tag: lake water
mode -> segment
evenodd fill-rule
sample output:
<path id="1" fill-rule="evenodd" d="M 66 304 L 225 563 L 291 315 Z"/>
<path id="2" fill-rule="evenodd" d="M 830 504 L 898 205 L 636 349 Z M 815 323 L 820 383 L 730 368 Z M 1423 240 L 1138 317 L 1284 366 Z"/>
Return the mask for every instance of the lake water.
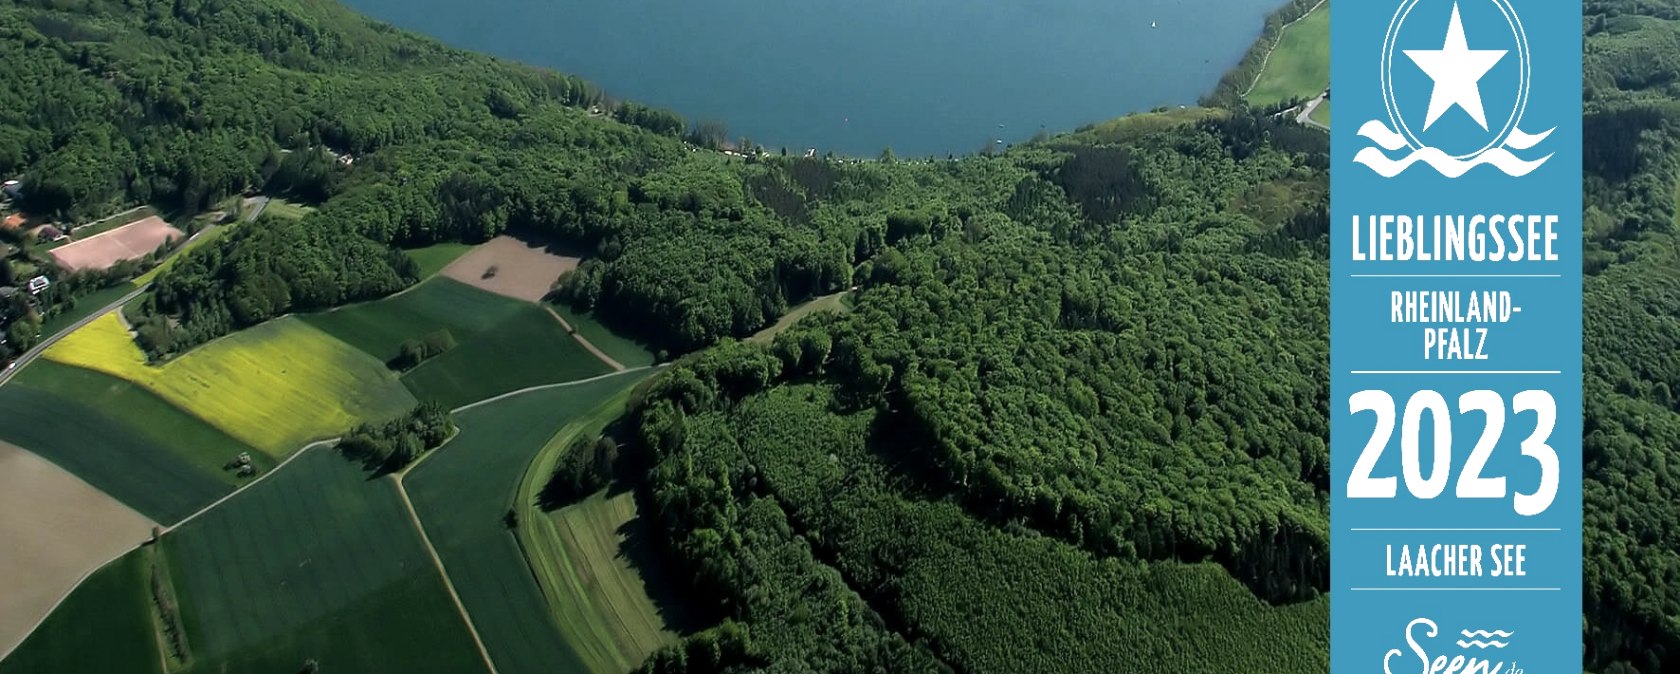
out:
<path id="1" fill-rule="evenodd" d="M 470 0 L 344 0 L 363 14 L 470 49 L 576 74 L 595 82 L 611 95 L 671 109 L 690 119 L 726 122 L 733 138 L 747 137 L 767 147 L 873 156 L 889 145 L 900 156 L 974 152 L 996 139 L 1015 143 L 1043 130 L 1060 131 L 1156 106 L 1193 104 L 1241 57 L 1279 0 Z"/>

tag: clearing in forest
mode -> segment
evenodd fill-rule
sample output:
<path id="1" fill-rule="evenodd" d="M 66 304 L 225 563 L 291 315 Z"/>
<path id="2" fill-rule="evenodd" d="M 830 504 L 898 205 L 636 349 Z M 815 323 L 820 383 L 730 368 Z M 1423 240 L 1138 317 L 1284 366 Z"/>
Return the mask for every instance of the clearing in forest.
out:
<path id="1" fill-rule="evenodd" d="M 50 360 L 102 372 L 134 383 L 274 458 L 286 456 L 308 442 L 336 435 L 361 421 L 393 418 L 415 405 L 415 400 L 382 363 L 296 318 L 279 319 L 217 339 L 160 366 L 150 365 L 115 312 L 101 317 L 58 342 L 43 354 Z"/>
<path id="2" fill-rule="evenodd" d="M 763 329 L 748 338 L 747 341 L 764 344 L 772 343 L 776 336 L 805 317 L 814 313 L 831 311 L 836 312 L 846 312 L 851 308 L 843 302 L 847 291 L 843 291 L 815 298 L 792 308 L 780 317 L 774 324 Z"/>
<path id="3" fill-rule="evenodd" d="M 494 293 L 533 302 L 538 301 L 547 295 L 561 275 L 577 267 L 580 258 L 559 255 L 549 252 L 545 246 L 533 244 L 505 235 L 496 237 L 455 260 L 442 270 L 443 275 Z"/>
<path id="4" fill-rule="evenodd" d="M 1316 97 L 1329 86 L 1330 6 L 1327 1 L 1285 29 L 1266 61 L 1266 65 L 1247 97 L 1251 104 L 1261 106 L 1273 104 L 1294 98 L 1309 100 Z"/>
<path id="5" fill-rule="evenodd" d="M 157 216 L 150 216 L 135 222 L 81 239 L 49 251 L 59 265 L 71 271 L 104 270 L 120 261 L 141 258 L 155 251 L 167 242 L 183 237 L 183 233 Z"/>
<path id="6" fill-rule="evenodd" d="M 447 333 L 446 349 L 404 372 L 402 380 L 418 399 L 437 400 L 452 408 L 530 386 L 572 381 L 610 372 L 610 368 L 587 351 L 540 305 L 487 292 L 446 277 L 437 277 L 396 296 L 326 312 L 301 316 L 301 320 L 387 363 L 394 364 L 404 342 Z"/>
<path id="7" fill-rule="evenodd" d="M 158 523 L 171 524 L 215 501 L 245 479 L 221 469 L 222 463 L 251 448 L 137 385 L 107 375 L 42 359 L 32 363 L 0 389 L 0 438 L 38 454 Z M 258 472 L 265 472 L 273 462 L 259 452 L 251 453 Z"/>
<path id="8" fill-rule="evenodd" d="M 564 427 L 622 393 L 650 374 L 648 370 L 637 370 L 582 383 L 524 393 L 458 413 L 459 435 L 411 469 L 403 481 L 426 531 L 487 648 L 499 674 L 538 674 L 586 671 L 577 648 L 558 624 L 505 517 L 515 505 L 515 496 L 528 466 L 551 438 Z"/>
<path id="9" fill-rule="evenodd" d="M 107 562 L 148 538 L 155 523 L 51 462 L 12 445 L 0 441 L 0 577 L 6 588 L 0 595 L 0 655 L 15 647 L 64 594 L 72 590 L 85 572 Z"/>

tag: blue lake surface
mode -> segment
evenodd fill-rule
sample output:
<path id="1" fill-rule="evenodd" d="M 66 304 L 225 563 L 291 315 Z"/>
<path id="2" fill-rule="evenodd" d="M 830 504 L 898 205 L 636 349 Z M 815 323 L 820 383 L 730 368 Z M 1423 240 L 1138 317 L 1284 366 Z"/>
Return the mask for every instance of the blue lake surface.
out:
<path id="1" fill-rule="evenodd" d="M 888 146 L 901 156 L 974 152 L 1000 138 L 1007 143 L 1156 107 L 1195 103 L 1243 54 L 1281 0 L 473 0 L 343 0 L 361 13 L 457 46 L 583 76 L 613 96 L 671 109 L 690 119 L 724 121 L 734 138 L 746 137 L 769 147 L 872 156 Z"/>

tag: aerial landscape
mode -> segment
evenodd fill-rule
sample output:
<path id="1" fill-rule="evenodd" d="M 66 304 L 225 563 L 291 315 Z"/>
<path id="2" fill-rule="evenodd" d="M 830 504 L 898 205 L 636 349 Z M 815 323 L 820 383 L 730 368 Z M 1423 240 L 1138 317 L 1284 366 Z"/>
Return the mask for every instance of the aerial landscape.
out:
<path id="1" fill-rule="evenodd" d="M 1120 7 L 1083 0 L 997 10 L 941 2 L 863 19 L 875 2 L 806 18 L 731 0 L 698 17 L 689 3 L 492 3 L 482 12 L 387 0 L 14 0 L 0 9 L 0 674 L 273 672 L 696 673 L 749 672 L 1321 672 L 1329 670 L 1329 0 L 1185 0 Z M 1585 563 L 1582 668 L 1600 674 L 1680 673 L 1680 80 L 1680 0 L 1585 2 Z M 1045 57 L 1069 25 L 1116 41 Z M 997 63 L 961 55 L 966 40 L 991 43 Z"/>

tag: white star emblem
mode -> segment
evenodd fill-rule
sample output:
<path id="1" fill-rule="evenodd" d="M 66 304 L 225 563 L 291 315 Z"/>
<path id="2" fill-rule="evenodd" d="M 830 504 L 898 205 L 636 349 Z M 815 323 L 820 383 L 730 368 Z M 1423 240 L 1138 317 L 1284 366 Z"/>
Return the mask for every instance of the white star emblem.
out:
<path id="1" fill-rule="evenodd" d="M 1443 49 L 1437 50 L 1405 50 L 1404 52 L 1434 83 L 1424 128 L 1426 130 L 1455 104 L 1471 116 L 1484 130 L 1488 128 L 1477 82 L 1506 55 L 1507 50 L 1470 50 L 1467 45 L 1457 4 L 1455 2 Z"/>

